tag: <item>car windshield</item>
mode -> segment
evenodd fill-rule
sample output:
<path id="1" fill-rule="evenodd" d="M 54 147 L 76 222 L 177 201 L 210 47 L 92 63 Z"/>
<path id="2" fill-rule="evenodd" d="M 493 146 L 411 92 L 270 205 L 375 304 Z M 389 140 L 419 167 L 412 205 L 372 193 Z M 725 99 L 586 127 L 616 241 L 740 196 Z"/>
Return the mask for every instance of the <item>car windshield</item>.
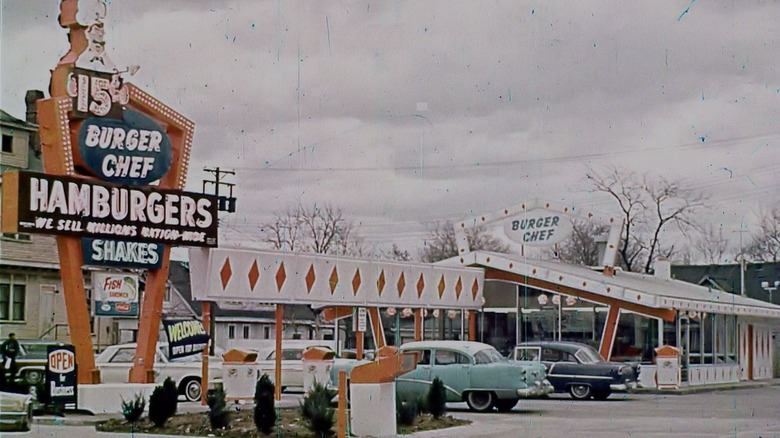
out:
<path id="1" fill-rule="evenodd" d="M 38 344 L 21 344 L 21 353 L 20 357 L 31 358 L 43 359 L 47 358 L 47 347 L 55 344 L 47 344 L 42 343 Z"/>
<path id="2" fill-rule="evenodd" d="M 581 363 L 595 363 L 604 362 L 604 360 L 596 350 L 589 346 L 586 346 L 577 351 L 575 355 Z"/>
<path id="3" fill-rule="evenodd" d="M 475 364 L 487 364 L 507 361 L 495 348 L 486 348 L 481 350 L 475 354 Z"/>

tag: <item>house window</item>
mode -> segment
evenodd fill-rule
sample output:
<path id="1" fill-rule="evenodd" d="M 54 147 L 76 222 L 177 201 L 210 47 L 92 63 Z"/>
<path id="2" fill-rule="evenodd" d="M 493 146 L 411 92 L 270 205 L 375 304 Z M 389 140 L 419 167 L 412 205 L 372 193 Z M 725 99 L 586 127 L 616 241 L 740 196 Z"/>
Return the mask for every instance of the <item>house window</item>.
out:
<path id="1" fill-rule="evenodd" d="M 2 137 L 2 152 L 7 153 L 13 153 L 13 136 L 7 134 L 3 134 Z"/>
<path id="2" fill-rule="evenodd" d="M 250 335 L 250 326 L 248 325 L 243 325 L 242 330 L 243 328 L 243 334 L 242 332 L 243 338 L 244 339 L 249 339 Z"/>
<path id="3" fill-rule="evenodd" d="M 2 233 L 2 238 L 8 240 L 18 241 L 25 242 L 31 242 L 32 239 L 30 234 L 22 233 Z"/>
<path id="4" fill-rule="evenodd" d="M 228 326 L 228 339 L 235 339 L 236 333 L 235 335 L 236 329 L 235 325 L 231 325 L 233 324 L 229 325 Z"/>
<path id="5" fill-rule="evenodd" d="M 25 321 L 26 285 L 20 284 L 14 282 L 14 276 L 10 276 L 10 282 L 0 282 L 0 321 Z"/>
<path id="6" fill-rule="evenodd" d="M 263 329 L 263 339 L 269 339 L 270 337 L 270 327 L 268 326 L 264 326 Z"/>

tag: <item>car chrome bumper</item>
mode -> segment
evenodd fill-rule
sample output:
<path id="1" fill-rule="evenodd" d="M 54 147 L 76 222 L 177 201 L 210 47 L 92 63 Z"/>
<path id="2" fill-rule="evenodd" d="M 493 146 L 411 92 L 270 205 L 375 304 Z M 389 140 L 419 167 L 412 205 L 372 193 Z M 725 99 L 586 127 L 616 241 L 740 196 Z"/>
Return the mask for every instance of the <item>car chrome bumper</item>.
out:
<path id="1" fill-rule="evenodd" d="M 625 382 L 622 384 L 612 384 L 610 385 L 610 389 L 614 391 L 627 391 L 636 389 L 638 387 L 638 383 L 636 382 Z"/>
<path id="2" fill-rule="evenodd" d="M 554 392 L 554 388 L 548 380 L 544 378 L 544 380 L 535 382 L 534 385 L 527 388 L 519 389 L 517 391 L 518 396 L 523 397 L 532 397 L 546 395 Z"/>

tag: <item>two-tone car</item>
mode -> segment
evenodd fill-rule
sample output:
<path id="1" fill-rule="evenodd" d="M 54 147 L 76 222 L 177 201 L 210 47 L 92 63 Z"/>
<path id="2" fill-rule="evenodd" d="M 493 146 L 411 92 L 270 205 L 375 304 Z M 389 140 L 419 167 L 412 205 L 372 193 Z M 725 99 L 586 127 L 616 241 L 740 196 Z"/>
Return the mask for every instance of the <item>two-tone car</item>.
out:
<path id="1" fill-rule="evenodd" d="M 49 340 L 25 340 L 19 340 L 20 349 L 16 359 L 17 373 L 17 377 L 27 384 L 32 385 L 36 385 L 43 382 L 48 358 L 47 348 L 50 346 L 60 346 L 64 345 L 62 342 Z"/>
<path id="2" fill-rule="evenodd" d="M 0 431 L 11 431 L 13 430 L 26 431 L 30 430 L 33 418 L 32 397 L 30 394 L 18 394 L 4 391 L 0 391 Z"/>
<path id="3" fill-rule="evenodd" d="M 517 345 L 510 355 L 510 361 L 538 361 L 546 367 L 547 378 L 554 387 L 556 392 L 568 392 L 575 400 L 585 400 L 591 398 L 598 400 L 604 400 L 614 391 L 626 391 L 637 387 L 638 365 L 606 361 L 594 348 L 588 345 L 574 342 L 564 342 L 549 341 L 545 342 L 528 342 Z"/>
<path id="4" fill-rule="evenodd" d="M 155 354 L 155 362 L 153 368 L 156 383 L 162 383 L 168 376 L 174 381 L 181 395 L 185 397 L 187 401 L 195 401 L 200 400 L 202 392 L 201 378 L 202 374 L 202 359 L 200 354 L 169 360 L 167 343 L 157 343 Z M 105 383 L 124 383 L 128 381 L 130 370 L 132 366 L 136 348 L 135 343 L 108 346 L 94 361 L 101 374 L 101 380 Z M 209 382 L 220 381 L 222 377 L 222 362 L 221 355 L 209 357 Z"/>
<path id="5" fill-rule="evenodd" d="M 396 378 L 396 392 L 399 400 L 417 400 L 427 395 L 434 379 L 438 377 L 445 387 L 447 402 L 466 402 L 470 409 L 477 412 L 485 412 L 497 409 L 502 412 L 511 410 L 521 398 L 550 394 L 553 390 L 552 384 L 546 380 L 544 366 L 537 362 L 510 362 L 493 347 L 487 344 L 476 342 L 435 340 L 406 343 L 399 348 L 400 353 L 416 352 L 418 361 L 415 369 Z M 331 375 L 332 382 L 337 380 L 338 371 L 344 367 L 337 360 Z M 352 365 L 360 364 L 367 361 L 355 361 Z"/>

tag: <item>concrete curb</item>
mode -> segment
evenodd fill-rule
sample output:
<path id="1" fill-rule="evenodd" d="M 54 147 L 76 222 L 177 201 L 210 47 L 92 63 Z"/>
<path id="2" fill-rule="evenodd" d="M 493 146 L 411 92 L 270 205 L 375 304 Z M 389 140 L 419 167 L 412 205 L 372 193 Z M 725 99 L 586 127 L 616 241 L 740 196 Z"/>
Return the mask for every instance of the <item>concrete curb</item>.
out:
<path id="1" fill-rule="evenodd" d="M 768 380 L 756 381 L 707 385 L 687 386 L 675 389 L 642 388 L 638 388 L 632 391 L 633 393 L 652 394 L 664 394 L 681 395 L 730 390 L 739 390 L 762 387 L 780 385 L 780 379 L 770 379 Z"/>

